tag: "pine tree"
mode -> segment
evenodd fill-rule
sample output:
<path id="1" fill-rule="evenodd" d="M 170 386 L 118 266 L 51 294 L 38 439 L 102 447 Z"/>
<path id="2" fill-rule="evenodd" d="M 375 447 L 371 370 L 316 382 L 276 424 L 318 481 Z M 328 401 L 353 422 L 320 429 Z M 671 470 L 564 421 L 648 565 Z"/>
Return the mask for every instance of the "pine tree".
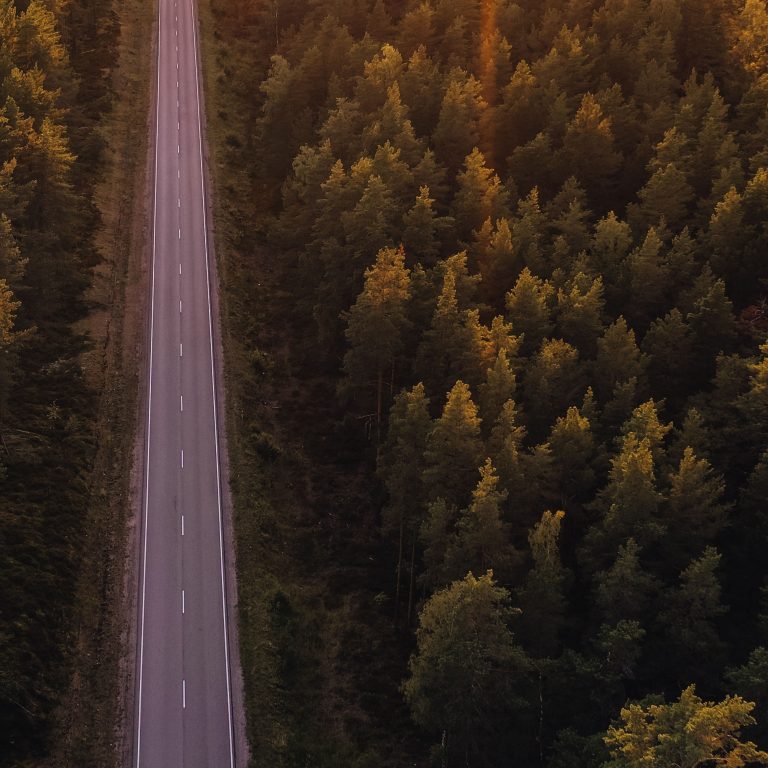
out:
<path id="1" fill-rule="evenodd" d="M 593 379 L 597 393 L 603 403 L 615 396 L 618 387 L 634 380 L 636 386 L 643 378 L 647 364 L 647 359 L 640 351 L 636 343 L 634 331 L 628 328 L 626 321 L 620 316 L 613 324 L 608 327 L 597 343 L 597 355 L 595 363 Z"/>
<path id="2" fill-rule="evenodd" d="M 558 650 L 560 633 L 564 623 L 566 608 L 565 588 L 568 574 L 561 561 L 559 544 L 560 528 L 566 513 L 545 511 L 539 522 L 530 532 L 528 538 L 533 564 L 527 576 L 519 597 L 522 614 L 520 620 L 520 634 L 523 644 L 537 657 L 553 656 Z"/>
<path id="3" fill-rule="evenodd" d="M 580 271 L 557 292 L 557 328 L 563 339 L 576 346 L 583 357 L 590 358 L 596 354 L 598 338 L 603 334 L 604 328 L 603 318 L 604 314 L 603 283 L 601 277 L 592 278 Z"/>
<path id="4" fill-rule="evenodd" d="M 516 391 L 516 376 L 505 349 L 500 349 L 493 366 L 487 370 L 485 382 L 480 387 L 479 395 L 480 409 L 484 424 L 488 430 L 496 423 L 506 402 L 513 399 Z"/>
<path id="5" fill-rule="evenodd" d="M 448 550 L 446 558 L 446 570 L 454 578 L 460 578 L 460 574 L 469 572 L 481 572 L 491 568 L 500 573 L 508 572 L 510 561 L 510 551 L 508 527 L 502 520 L 502 506 L 507 497 L 507 492 L 498 488 L 499 480 L 491 460 L 487 459 L 485 463 L 480 469 L 480 480 L 474 491 L 471 505 L 459 515 L 455 538 Z"/>
<path id="6" fill-rule="evenodd" d="M 542 341 L 550 335 L 553 327 L 550 307 L 553 291 L 550 283 L 533 275 L 527 267 L 521 272 L 513 288 L 506 296 L 507 315 L 515 332 L 523 335 L 521 354 L 529 355 L 538 348 Z"/>
<path id="7" fill-rule="evenodd" d="M 755 705 L 737 696 L 729 696 L 719 703 L 703 701 L 696 695 L 694 686 L 690 686 L 681 693 L 679 701 L 670 704 L 648 703 L 634 703 L 622 708 L 620 721 L 609 728 L 604 740 L 611 752 L 611 760 L 603 765 L 607 768 L 665 768 L 673 765 L 682 768 L 697 768 L 709 764 L 720 764 L 735 768 L 765 763 L 768 759 L 768 753 L 762 752 L 752 742 L 740 740 L 741 730 L 756 723 L 751 713 Z"/>
<path id="8" fill-rule="evenodd" d="M 347 315 L 346 336 L 350 346 L 344 358 L 344 368 L 350 386 L 365 388 L 375 381 L 377 430 L 381 423 L 385 369 L 394 369 L 396 358 L 404 346 L 404 335 L 409 325 L 407 314 L 407 303 L 410 297 L 409 272 L 405 265 L 404 249 L 385 248 L 378 252 L 375 264 L 366 270 L 363 290 Z"/>
<path id="9" fill-rule="evenodd" d="M 468 242 L 473 232 L 480 229 L 487 219 L 494 221 L 508 214 L 507 205 L 508 195 L 497 176 L 486 164 L 484 155 L 476 148 L 465 158 L 463 170 L 457 176 L 458 189 L 454 198 L 451 211 L 456 224 L 457 235 L 463 242 Z"/>
<path id="10" fill-rule="evenodd" d="M 426 468 L 423 476 L 428 499 L 443 498 L 450 504 L 462 507 L 467 505 L 473 487 L 476 468 L 481 465 L 483 448 L 480 435 L 480 420 L 468 386 L 463 381 L 457 381 L 449 393 L 441 416 L 436 422 L 428 437 L 426 453 Z"/>
<path id="11" fill-rule="evenodd" d="M 563 142 L 568 165 L 590 194 L 591 198 L 601 202 L 607 198 L 611 178 L 621 165 L 621 155 L 616 150 L 610 119 L 603 114 L 601 107 L 593 94 L 587 92 L 583 97 L 578 110 L 566 130 Z"/>
<path id="12" fill-rule="evenodd" d="M 690 559 L 690 555 L 702 551 L 705 545 L 713 543 L 727 523 L 729 506 L 723 502 L 725 487 L 722 477 L 715 473 L 707 459 L 698 458 L 692 447 L 686 447 L 677 469 L 669 478 L 669 492 L 664 513 L 667 531 L 664 541 L 665 565 L 677 564 L 678 568 Z"/>
<path id="13" fill-rule="evenodd" d="M 548 443 L 552 451 L 553 463 L 564 506 L 571 499 L 584 499 L 592 487 L 595 479 L 595 473 L 591 465 L 595 455 L 596 445 L 589 420 L 585 418 L 577 407 L 570 406 L 565 416 L 558 417 L 549 436 Z"/>
<path id="14" fill-rule="evenodd" d="M 667 608 L 661 612 L 659 619 L 674 653 L 671 657 L 675 665 L 674 673 L 678 679 L 698 673 L 699 678 L 713 678 L 718 661 L 722 660 L 724 647 L 716 628 L 716 620 L 727 612 L 727 608 L 721 604 L 721 588 L 717 572 L 720 566 L 721 556 L 714 547 L 707 547 L 699 558 L 693 560 L 680 575 L 680 583 L 667 597 Z M 700 658 L 706 658 L 710 660 L 706 670 L 700 669 Z"/>
<path id="15" fill-rule="evenodd" d="M 566 342 L 558 339 L 551 339 L 543 342 L 539 350 L 530 361 L 524 381 L 524 391 L 526 395 L 526 402 L 534 406 L 529 412 L 528 417 L 529 429 L 534 436 L 542 436 L 547 433 L 557 417 L 565 412 L 567 408 L 581 399 L 586 389 L 585 369 L 579 358 L 578 351 Z"/>
<path id="16" fill-rule="evenodd" d="M 412 390 L 402 392 L 396 397 L 390 412 L 387 435 L 379 455 L 377 471 L 387 489 L 388 501 L 382 515 L 383 529 L 397 539 L 396 592 L 396 611 L 399 611 L 403 569 L 406 546 L 410 551 L 411 596 L 408 603 L 412 603 L 412 588 L 414 573 L 415 538 L 420 525 L 425 494 L 422 484 L 427 438 L 432 424 L 428 410 L 429 403 L 422 384 L 418 384 Z M 410 606 L 406 615 L 410 618 Z"/>
<path id="17" fill-rule="evenodd" d="M 434 130 L 433 139 L 438 155 L 452 173 L 456 173 L 465 159 L 479 143 L 479 124 L 480 116 L 486 108 L 480 83 L 475 78 L 460 72 L 448 83 L 442 103 L 438 120 Z"/>
<path id="18" fill-rule="evenodd" d="M 640 560 L 640 549 L 634 539 L 630 538 L 626 543 L 620 546 L 615 560 L 611 568 L 596 575 L 597 588 L 596 593 L 596 602 L 603 622 L 610 626 L 614 626 L 622 621 L 636 621 L 642 624 L 646 622 L 652 609 L 653 599 L 658 590 L 658 582 L 644 567 Z"/>
<path id="19" fill-rule="evenodd" d="M 649 439 L 640 440 L 631 432 L 624 440 L 618 454 L 613 457 L 607 485 L 600 491 L 593 505 L 596 510 L 602 514 L 602 519 L 588 531 L 583 551 L 587 565 L 599 565 L 612 560 L 621 544 L 632 538 L 642 547 L 655 543 L 663 535 L 663 527 L 659 519 L 658 511 L 661 498 L 656 486 L 655 468 Z"/>

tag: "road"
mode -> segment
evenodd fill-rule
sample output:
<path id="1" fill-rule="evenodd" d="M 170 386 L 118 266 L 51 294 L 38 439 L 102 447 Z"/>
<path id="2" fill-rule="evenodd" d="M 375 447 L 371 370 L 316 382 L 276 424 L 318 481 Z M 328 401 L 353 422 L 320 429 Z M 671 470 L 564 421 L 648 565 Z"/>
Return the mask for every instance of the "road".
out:
<path id="1" fill-rule="evenodd" d="M 233 719 L 224 559 L 219 436 L 216 391 L 209 241 L 206 211 L 195 0 L 159 0 L 158 31 L 155 165 L 145 469 L 141 540 L 134 755 L 136 768 L 225 768 L 234 766 Z"/>

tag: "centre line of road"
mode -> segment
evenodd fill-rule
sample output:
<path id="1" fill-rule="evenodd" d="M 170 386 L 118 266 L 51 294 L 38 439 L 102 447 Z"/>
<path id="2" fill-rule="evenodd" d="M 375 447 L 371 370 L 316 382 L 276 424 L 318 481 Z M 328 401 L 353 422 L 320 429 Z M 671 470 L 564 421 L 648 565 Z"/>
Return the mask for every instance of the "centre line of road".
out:
<path id="1" fill-rule="evenodd" d="M 180 410 L 182 413 L 184 409 L 183 406 L 183 395 L 180 395 Z"/>
<path id="2" fill-rule="evenodd" d="M 185 614 L 185 591 L 186 590 L 182 589 L 182 614 Z"/>
<path id="3" fill-rule="evenodd" d="M 218 421 L 216 380 L 214 363 L 213 324 L 211 301 L 211 287 L 207 230 L 207 209 L 205 189 L 205 172 L 203 160 L 202 131 L 200 100 L 200 63 L 197 39 L 197 26 L 195 22 L 194 4 L 195 0 L 189 0 L 193 23 L 192 35 L 194 51 L 199 160 L 201 176 L 201 201 L 203 220 L 209 330 L 211 373 L 214 427 L 219 535 L 222 611 L 228 714 L 230 756 L 230 768 L 235 767 L 231 679 L 229 652 L 229 641 L 225 579 L 223 531 L 223 518 L 221 488 Z"/>
<path id="4" fill-rule="evenodd" d="M 182 697 L 183 709 L 187 708 L 186 707 L 186 682 L 184 679 L 182 682 Z"/>
<path id="5" fill-rule="evenodd" d="M 182 513 L 181 518 L 181 535 L 183 536 L 185 535 L 184 530 L 184 516 Z"/>
<path id="6" fill-rule="evenodd" d="M 183 343 L 180 343 L 180 352 L 179 357 L 182 358 L 183 356 Z"/>
<path id="7" fill-rule="evenodd" d="M 181 315 L 182 311 L 182 300 L 179 300 L 179 312 Z"/>
<path id="8" fill-rule="evenodd" d="M 184 466 L 184 451 L 185 450 L 181 449 L 181 466 L 182 470 Z"/>

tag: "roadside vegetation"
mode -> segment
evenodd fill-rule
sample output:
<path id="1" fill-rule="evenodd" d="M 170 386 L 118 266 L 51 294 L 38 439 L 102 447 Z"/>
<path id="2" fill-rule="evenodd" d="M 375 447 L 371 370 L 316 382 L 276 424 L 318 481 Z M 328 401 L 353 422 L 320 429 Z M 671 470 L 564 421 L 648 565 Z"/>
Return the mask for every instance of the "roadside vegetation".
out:
<path id="1" fill-rule="evenodd" d="M 140 176 L 146 146 L 142 120 L 123 112 L 131 104 L 143 116 L 149 107 L 144 96 L 148 67 L 126 58 L 126 44 L 148 57 L 151 46 L 151 19 L 142 26 L 137 13 L 140 1 L 116 5 L 110 0 L 18 1 L 2 0 L 0 10 L 0 595 L 0 765 L 105 765 L 115 760 L 120 635 L 124 624 L 122 595 L 125 516 L 135 405 L 135 337 L 119 385 L 115 376 L 125 361 L 123 312 L 137 168 Z M 113 188 L 120 173 L 124 199 L 115 199 Z M 129 147 L 125 139 L 132 125 L 138 130 Z M 114 110 L 117 85 L 123 98 Z M 120 80 L 113 79 L 120 60 Z"/>
<path id="2" fill-rule="evenodd" d="M 610 0 L 590 2 L 475 0 L 270 0 L 257 6 L 238 0 L 209 0 L 204 29 L 229 384 L 232 467 L 240 586 L 241 641 L 254 765 L 306 765 L 578 766 L 765 765 L 768 689 L 765 550 L 768 455 L 765 222 L 768 217 L 768 11 L 760 0 Z"/>

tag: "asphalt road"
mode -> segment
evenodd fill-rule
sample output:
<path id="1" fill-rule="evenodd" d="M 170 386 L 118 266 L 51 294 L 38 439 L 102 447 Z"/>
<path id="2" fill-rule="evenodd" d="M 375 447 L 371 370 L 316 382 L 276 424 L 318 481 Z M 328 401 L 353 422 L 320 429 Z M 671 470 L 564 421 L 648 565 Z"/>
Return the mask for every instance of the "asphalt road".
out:
<path id="1" fill-rule="evenodd" d="M 159 0 L 155 168 L 145 480 L 141 540 L 134 761 L 137 768 L 225 768 L 234 766 L 232 699 L 226 610 L 219 451 L 211 292 L 203 165 L 198 49 L 194 0 Z"/>

